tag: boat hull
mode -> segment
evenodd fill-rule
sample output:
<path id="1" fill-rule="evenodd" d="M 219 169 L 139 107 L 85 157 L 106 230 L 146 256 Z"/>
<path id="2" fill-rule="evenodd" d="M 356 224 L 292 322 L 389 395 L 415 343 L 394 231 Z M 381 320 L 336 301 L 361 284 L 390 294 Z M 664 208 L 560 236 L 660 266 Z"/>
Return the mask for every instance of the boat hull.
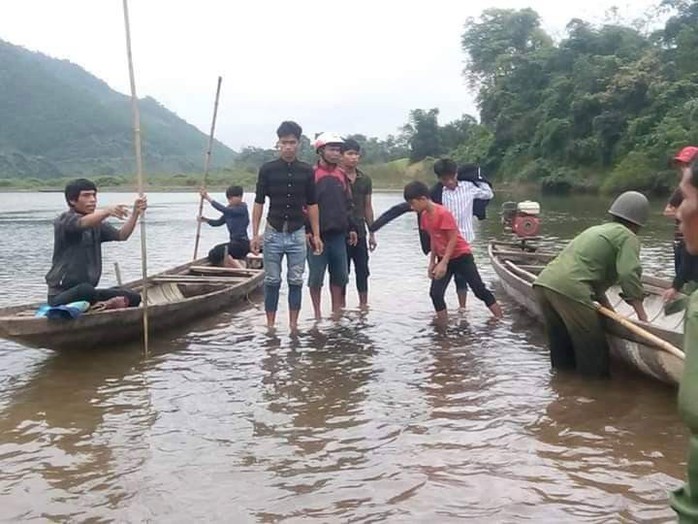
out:
<path id="1" fill-rule="evenodd" d="M 623 362 L 632 368 L 654 379 L 677 386 L 683 373 L 684 360 L 653 345 L 613 320 L 603 318 L 612 358 Z M 531 284 L 528 280 L 514 273 L 504 263 L 504 259 L 497 255 L 495 246 L 491 244 L 489 250 L 490 260 L 506 294 L 531 315 L 541 322 L 543 321 L 542 314 Z M 663 327 L 653 327 L 645 323 L 635 322 L 641 327 L 681 348 L 682 340 L 682 333 L 676 330 L 667 329 Z M 624 302 L 618 298 L 614 306 L 619 312 L 623 312 Z M 613 297 L 617 297 L 617 293 L 608 293 Z M 534 255 L 525 255 L 532 258 Z"/>
<path id="2" fill-rule="evenodd" d="M 130 308 L 88 313 L 71 320 L 53 320 L 38 318 L 28 314 L 37 308 L 39 304 L 29 304 L 0 310 L 0 337 L 20 341 L 28 345 L 53 349 L 96 349 L 134 341 L 143 338 L 143 308 Z M 189 296 L 178 295 L 171 301 L 149 302 L 148 309 L 149 333 L 155 334 L 185 325 L 193 320 L 215 314 L 243 299 L 263 285 L 263 271 L 244 271 L 244 276 L 237 278 L 219 278 L 219 283 L 210 277 L 184 277 L 185 284 L 154 284 L 148 286 L 149 294 L 156 296 L 171 290 L 173 285 L 185 285 Z M 166 280 L 168 276 L 177 280 L 177 275 L 187 275 L 190 268 L 201 261 L 174 268 L 151 278 L 155 281 L 158 277 Z M 135 290 L 142 289 L 142 282 L 137 281 L 124 285 Z"/>

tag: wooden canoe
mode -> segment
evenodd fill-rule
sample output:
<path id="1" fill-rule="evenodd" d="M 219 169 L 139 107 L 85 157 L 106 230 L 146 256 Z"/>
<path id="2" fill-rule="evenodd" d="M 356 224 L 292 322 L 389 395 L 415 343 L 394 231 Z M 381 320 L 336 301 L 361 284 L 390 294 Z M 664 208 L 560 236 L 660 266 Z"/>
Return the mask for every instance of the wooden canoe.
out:
<path id="1" fill-rule="evenodd" d="M 623 362 L 647 376 L 677 386 L 683 373 L 684 364 L 683 353 L 676 355 L 661 348 L 648 336 L 644 336 L 633 331 L 614 320 L 604 317 L 603 321 L 607 332 L 612 357 Z M 538 320 L 542 322 L 542 314 L 533 292 L 531 274 L 535 275 L 554 257 L 555 253 L 518 250 L 506 244 L 492 241 L 488 248 L 490 261 L 499 278 L 504 291 L 518 304 Z M 649 319 L 648 323 L 637 320 L 631 307 L 620 298 L 620 288 L 612 287 L 607 293 L 610 302 L 618 313 L 630 320 L 632 324 L 683 350 L 683 337 L 684 311 L 669 315 L 664 314 L 662 292 L 671 286 L 671 282 L 645 275 L 643 282 L 647 296 L 644 303 Z"/>
<path id="2" fill-rule="evenodd" d="M 153 334 L 175 327 L 180 327 L 195 319 L 222 311 L 226 307 L 243 299 L 262 285 L 264 272 L 259 269 L 233 269 L 212 267 L 203 258 L 148 277 L 148 301 L 149 329 Z M 36 303 L 4 308 L 0 308 L 0 337 L 19 341 L 28 345 L 53 349 L 98 348 L 137 340 L 143 337 L 142 307 L 101 311 L 89 311 L 72 320 L 52 320 L 33 316 L 40 304 Z M 142 281 L 138 280 L 123 285 L 139 292 L 142 288 Z"/>

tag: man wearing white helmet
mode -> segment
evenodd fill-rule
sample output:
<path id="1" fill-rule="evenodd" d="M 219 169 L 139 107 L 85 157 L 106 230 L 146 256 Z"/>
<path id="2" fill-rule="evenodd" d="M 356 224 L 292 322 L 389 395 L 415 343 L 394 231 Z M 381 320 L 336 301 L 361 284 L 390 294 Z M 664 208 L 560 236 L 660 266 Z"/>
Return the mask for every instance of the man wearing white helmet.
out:
<path id="1" fill-rule="evenodd" d="M 321 318 L 321 293 L 326 269 L 329 273 L 332 311 L 335 316 L 344 305 L 343 290 L 348 281 L 347 244 L 355 245 L 357 241 L 356 225 L 351 214 L 353 204 L 350 185 L 345 173 L 338 165 L 341 158 L 341 146 L 345 140 L 337 134 L 326 132 L 317 136 L 314 146 L 319 158 L 315 168 L 315 181 L 319 214 L 320 236 L 324 245 L 322 253 L 308 251 L 309 278 L 308 283 L 316 320 Z M 313 240 L 308 238 L 312 245 Z"/>
<path id="2" fill-rule="evenodd" d="M 633 307 L 639 320 L 647 322 L 647 315 L 643 307 L 644 291 L 641 279 L 640 242 L 637 233 L 645 225 L 649 215 L 649 202 L 643 194 L 635 191 L 628 191 L 617 197 L 608 210 L 613 221 L 586 229 L 571 241 L 554 260 L 549 263 L 534 282 L 534 291 L 543 315 L 549 345 L 552 367 L 574 369 L 585 375 L 604 376 L 609 375 L 609 350 L 603 326 L 594 306 L 594 300 L 608 308 L 612 308 L 605 294 L 606 290 L 613 285 L 620 285 L 623 299 Z"/>

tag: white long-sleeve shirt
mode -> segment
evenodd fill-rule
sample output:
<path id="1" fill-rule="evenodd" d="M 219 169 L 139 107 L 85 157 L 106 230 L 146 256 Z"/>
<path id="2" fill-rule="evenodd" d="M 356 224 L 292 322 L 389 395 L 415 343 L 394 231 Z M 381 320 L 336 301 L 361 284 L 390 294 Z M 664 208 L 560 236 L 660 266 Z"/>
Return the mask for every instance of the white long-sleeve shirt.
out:
<path id="1" fill-rule="evenodd" d="M 460 232 L 467 242 L 471 243 L 475 239 L 475 235 L 473 225 L 473 201 L 476 199 L 491 199 L 494 194 L 492 190 L 488 184 L 481 182 L 477 185 L 468 181 L 459 181 L 458 185 L 455 189 L 451 190 L 444 186 L 442 190 L 442 204 L 454 215 Z"/>

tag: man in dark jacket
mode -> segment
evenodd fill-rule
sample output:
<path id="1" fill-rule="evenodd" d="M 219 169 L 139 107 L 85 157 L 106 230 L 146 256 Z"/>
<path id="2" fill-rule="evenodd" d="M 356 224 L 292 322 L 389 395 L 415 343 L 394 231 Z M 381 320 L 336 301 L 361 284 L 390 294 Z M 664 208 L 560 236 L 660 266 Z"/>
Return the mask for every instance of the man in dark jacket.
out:
<path id="1" fill-rule="evenodd" d="M 368 228 L 370 232 L 376 232 L 384 226 L 406 213 L 411 211 L 410 207 L 406 202 L 393 206 L 378 217 Z M 457 177 L 458 181 L 466 181 L 478 186 L 485 184 L 491 188 L 492 186 L 491 182 L 482 175 L 479 167 L 473 164 L 466 164 L 457 169 Z M 473 203 L 473 216 L 483 221 L 486 217 L 486 208 L 489 204 L 491 199 L 475 199 Z M 442 193 L 443 185 L 438 182 L 432 187 L 431 194 L 432 201 L 442 205 Z M 430 240 L 428 234 L 420 228 L 419 231 L 422 250 L 425 255 L 429 254 L 430 250 Z"/>
<path id="2" fill-rule="evenodd" d="M 334 133 L 322 133 L 316 139 L 315 148 L 319 158 L 315 170 L 315 182 L 319 212 L 320 234 L 325 249 L 319 254 L 308 252 L 309 279 L 308 283 L 316 320 L 321 319 L 321 292 L 326 270 L 329 274 L 332 311 L 333 315 L 338 314 L 344 303 L 344 289 L 348 281 L 347 242 L 352 246 L 357 244 L 356 226 L 352 216 L 353 203 L 350 185 L 345 173 L 338 165 L 341 158 L 341 147 L 344 139 Z"/>

